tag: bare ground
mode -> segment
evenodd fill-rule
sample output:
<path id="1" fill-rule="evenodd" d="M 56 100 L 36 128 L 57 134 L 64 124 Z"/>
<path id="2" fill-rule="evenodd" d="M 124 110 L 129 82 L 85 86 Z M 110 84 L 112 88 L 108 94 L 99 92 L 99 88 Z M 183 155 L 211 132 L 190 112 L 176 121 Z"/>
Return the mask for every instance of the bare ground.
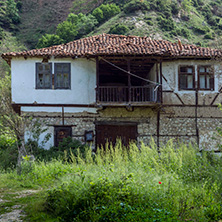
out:
<path id="1" fill-rule="evenodd" d="M 16 204 L 9 207 L 4 207 L 4 203 L 8 203 L 13 202 L 14 199 L 19 199 L 33 194 L 37 192 L 39 192 L 39 190 L 23 190 L 25 191 L 15 192 L 7 192 L 0 196 L 0 208 L 2 208 L 3 207 L 6 212 L 2 214 L 0 214 L 0 222 L 23 222 L 23 220 L 25 217 L 26 216 L 24 210 L 23 212 L 24 205 L 18 205 Z M 15 195 L 11 200 L 5 199 L 5 195 Z"/>

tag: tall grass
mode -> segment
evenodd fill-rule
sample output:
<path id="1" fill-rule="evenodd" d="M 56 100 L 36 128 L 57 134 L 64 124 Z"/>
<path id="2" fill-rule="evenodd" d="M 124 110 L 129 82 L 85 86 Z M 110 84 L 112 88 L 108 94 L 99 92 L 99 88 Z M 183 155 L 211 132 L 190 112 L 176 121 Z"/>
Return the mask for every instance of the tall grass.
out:
<path id="1" fill-rule="evenodd" d="M 84 157 L 79 153 L 78 157 L 72 156 L 72 163 L 64 162 L 57 160 L 46 163 L 42 162 L 33 164 L 31 170 L 28 166 L 26 172 L 24 169 L 19 181 L 25 186 L 47 186 L 51 188 L 46 191 L 46 198 L 44 202 L 44 210 L 47 214 L 51 214 L 57 221 L 173 221 L 219 221 L 222 217 L 222 159 L 210 153 L 204 152 L 199 154 L 195 147 L 182 144 L 176 146 L 172 141 L 161 147 L 159 153 L 154 141 L 148 146 L 141 144 L 139 148 L 134 144 L 130 144 L 129 148 L 124 148 L 119 140 L 115 147 L 107 146 L 105 150 L 98 149 L 97 153 L 93 155 L 90 149 L 86 150 Z"/>

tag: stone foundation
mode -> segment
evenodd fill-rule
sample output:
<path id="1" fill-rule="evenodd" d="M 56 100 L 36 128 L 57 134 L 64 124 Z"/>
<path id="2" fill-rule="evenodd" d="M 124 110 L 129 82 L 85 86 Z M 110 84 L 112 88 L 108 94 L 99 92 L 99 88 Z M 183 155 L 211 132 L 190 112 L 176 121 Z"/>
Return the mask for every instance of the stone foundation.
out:
<path id="1" fill-rule="evenodd" d="M 160 110 L 159 127 L 157 127 L 158 121 L 157 108 L 149 108 L 145 107 L 137 108 L 136 107 L 129 111 L 125 108 L 106 108 L 102 110 L 98 110 L 97 113 L 90 113 L 86 112 L 76 113 L 64 113 L 64 118 L 62 113 L 35 112 L 29 114 L 35 118 L 46 119 L 49 130 L 53 137 L 47 147 L 53 146 L 54 136 L 53 134 L 54 130 L 54 126 L 65 126 L 72 126 L 72 137 L 79 140 L 83 143 L 85 143 L 85 131 L 93 131 L 94 135 L 92 145 L 94 148 L 96 139 L 96 124 L 102 122 L 123 123 L 137 123 L 137 141 L 142 141 L 146 144 L 148 144 L 152 136 L 155 141 L 163 145 L 170 139 L 177 141 L 188 143 L 199 144 L 200 149 L 213 150 L 218 150 L 217 146 L 221 139 L 216 132 L 217 127 L 222 127 L 222 114 L 217 107 L 202 107 L 197 109 L 197 119 L 195 115 L 195 107 L 165 107 Z"/>

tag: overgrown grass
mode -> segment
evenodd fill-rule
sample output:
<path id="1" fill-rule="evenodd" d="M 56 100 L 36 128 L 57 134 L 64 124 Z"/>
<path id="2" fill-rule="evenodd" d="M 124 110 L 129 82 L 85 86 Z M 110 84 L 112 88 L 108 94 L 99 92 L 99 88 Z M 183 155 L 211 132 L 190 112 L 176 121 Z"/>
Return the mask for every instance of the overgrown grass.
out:
<path id="1" fill-rule="evenodd" d="M 13 186 L 29 188 L 37 188 L 41 187 L 43 189 L 37 199 L 32 198 L 26 210 L 31 221 L 143 221 L 219 221 L 222 217 L 222 202 L 221 198 L 222 190 L 222 159 L 213 154 L 204 152 L 200 155 L 195 147 L 182 144 L 177 146 L 170 140 L 165 146 L 161 147 L 159 153 L 156 146 L 153 141 L 149 147 L 141 144 L 139 149 L 135 144 L 131 144 L 129 149 L 125 149 L 119 142 L 114 148 L 110 147 L 106 147 L 106 151 L 98 150 L 96 154 L 92 155 L 91 150 L 87 150 L 84 156 L 72 157 L 72 163 L 64 162 L 56 160 L 46 163 L 42 162 L 37 163 L 33 163 L 31 167 L 28 163 L 23 164 L 23 174 L 19 176 L 12 172 L 0 176 L 0 181 L 3 178 L 5 184 L 12 182 Z M 0 188 L 4 185 L 0 182 Z"/>

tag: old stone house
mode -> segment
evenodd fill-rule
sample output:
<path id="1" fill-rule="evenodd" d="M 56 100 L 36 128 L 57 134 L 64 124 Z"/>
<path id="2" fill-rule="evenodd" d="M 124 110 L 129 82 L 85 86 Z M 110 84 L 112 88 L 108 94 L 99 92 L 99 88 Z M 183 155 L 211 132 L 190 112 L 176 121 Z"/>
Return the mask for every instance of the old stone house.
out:
<path id="1" fill-rule="evenodd" d="M 152 40 L 147 37 L 128 36 L 103 34 L 77 40 L 66 44 L 40 49 L 34 49 L 29 51 L 5 53 L 1 56 L 11 65 L 12 79 L 12 101 L 14 109 L 20 113 L 28 113 L 36 117 L 48 120 L 48 131 L 52 136 L 45 148 L 58 144 L 63 137 L 70 136 L 83 142 L 91 142 L 95 144 L 103 144 L 107 141 L 115 141 L 116 137 L 121 137 L 124 144 L 131 140 L 143 141 L 148 144 L 152 136 L 158 145 L 172 138 L 197 143 L 201 149 L 217 149 L 217 140 L 213 138 L 217 127 L 222 127 L 222 114 L 217 105 L 221 102 L 222 68 L 220 59 L 222 55 L 221 50 L 200 47 L 184 44 L 179 41 L 175 43 L 162 40 Z"/>

